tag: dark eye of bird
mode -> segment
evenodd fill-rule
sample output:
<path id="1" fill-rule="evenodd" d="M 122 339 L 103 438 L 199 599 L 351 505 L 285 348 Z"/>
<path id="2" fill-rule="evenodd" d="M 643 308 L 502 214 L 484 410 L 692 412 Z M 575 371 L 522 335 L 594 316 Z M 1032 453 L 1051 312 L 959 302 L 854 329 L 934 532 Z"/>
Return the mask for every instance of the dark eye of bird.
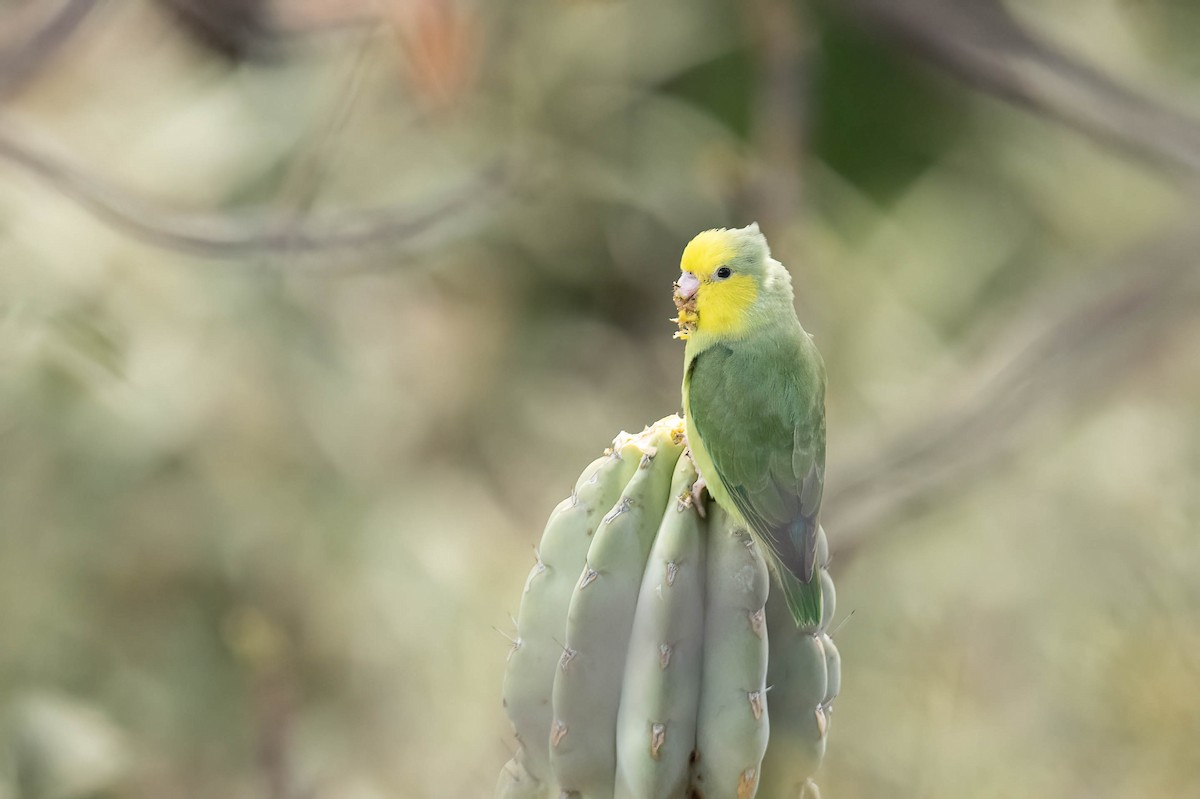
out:
<path id="1" fill-rule="evenodd" d="M 731 276 L 731 270 L 728 266 L 724 266 L 717 269 L 716 276 L 720 279 L 725 279 Z"/>

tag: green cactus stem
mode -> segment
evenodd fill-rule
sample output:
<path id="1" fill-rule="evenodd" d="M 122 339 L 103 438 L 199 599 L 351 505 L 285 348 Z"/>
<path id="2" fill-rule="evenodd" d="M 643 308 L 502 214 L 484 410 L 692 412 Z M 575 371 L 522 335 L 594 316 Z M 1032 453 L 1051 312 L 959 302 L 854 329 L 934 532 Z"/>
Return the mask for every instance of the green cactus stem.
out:
<path id="1" fill-rule="evenodd" d="M 567 618 L 565 648 L 554 678 L 550 760 L 563 791 L 577 792 L 581 799 L 607 799 L 613 796 L 616 767 L 616 727 L 627 653 L 647 558 L 659 528 L 670 490 L 672 473 L 683 450 L 682 437 L 668 425 L 652 426 L 647 437 L 638 440 L 644 450 L 638 467 L 615 506 L 604 516 L 595 534 L 571 600 Z"/>
<path id="2" fill-rule="evenodd" d="M 672 415 L 636 435 L 621 434 L 609 452 L 586 468 L 570 497 L 552 512 L 524 589 L 504 684 L 504 704 L 517 738 L 517 752 L 501 771 L 495 795 L 500 799 L 729 799 L 817 797 L 813 776 L 826 746 L 831 705 L 840 689 L 840 655 L 827 632 L 835 600 L 823 530 L 818 540 L 818 565 L 825 615 L 811 630 L 796 627 L 755 543 L 713 502 L 706 519 L 692 506 L 691 491 L 697 472 L 684 450 L 682 420 Z"/>
<path id="3" fill-rule="evenodd" d="M 688 783 L 689 761 L 694 747 L 700 696 L 706 572 L 706 537 L 703 521 L 692 507 L 691 488 L 697 476 L 689 457 L 679 457 L 669 499 L 644 572 L 631 634 L 618 715 L 616 798 L 631 799 L 683 796 Z"/>
<path id="4" fill-rule="evenodd" d="M 761 761 L 767 747 L 769 728 L 767 697 L 768 644 L 765 612 L 770 578 L 765 561 L 750 536 L 744 530 L 732 529 L 725 514 L 715 504 L 711 509 L 708 573 L 709 589 L 705 605 L 705 640 L 701 702 L 692 786 L 696 796 L 748 798 L 755 795 L 760 776 Z"/>
<path id="5" fill-rule="evenodd" d="M 547 740 L 552 718 L 551 695 L 555 671 L 561 658 L 569 603 L 594 534 L 605 512 L 616 502 L 644 454 L 635 439 L 629 436 L 616 440 L 610 452 L 587 467 L 570 494 L 551 514 L 536 553 L 536 561 L 526 580 L 518 618 L 518 633 L 510 653 L 503 691 L 504 701 L 521 753 L 521 772 L 531 781 L 552 781 Z"/>
<path id="6" fill-rule="evenodd" d="M 772 648 L 768 678 L 772 688 L 770 699 L 773 723 L 770 745 L 763 763 L 762 795 L 787 799 L 814 795 L 815 787 L 806 788 L 810 778 L 817 770 L 825 751 L 833 699 L 840 688 L 840 658 L 827 631 L 836 600 L 828 570 L 828 547 L 824 531 L 819 530 L 817 577 L 821 580 L 824 615 L 820 627 L 814 630 L 798 630 L 786 609 L 777 603 L 768 603 L 768 627 Z"/>

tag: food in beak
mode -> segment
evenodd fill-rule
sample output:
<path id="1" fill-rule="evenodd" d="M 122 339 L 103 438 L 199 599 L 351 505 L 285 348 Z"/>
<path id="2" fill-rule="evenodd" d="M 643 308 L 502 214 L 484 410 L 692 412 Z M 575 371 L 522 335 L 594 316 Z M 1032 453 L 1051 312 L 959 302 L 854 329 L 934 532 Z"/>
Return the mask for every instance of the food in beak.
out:
<path id="1" fill-rule="evenodd" d="M 679 315 L 671 320 L 677 323 L 679 328 L 673 337 L 686 340 L 689 334 L 695 330 L 698 320 L 698 316 L 696 308 L 696 294 L 699 287 L 699 281 L 691 272 L 683 272 L 678 282 L 674 284 L 675 291 L 673 297 Z"/>

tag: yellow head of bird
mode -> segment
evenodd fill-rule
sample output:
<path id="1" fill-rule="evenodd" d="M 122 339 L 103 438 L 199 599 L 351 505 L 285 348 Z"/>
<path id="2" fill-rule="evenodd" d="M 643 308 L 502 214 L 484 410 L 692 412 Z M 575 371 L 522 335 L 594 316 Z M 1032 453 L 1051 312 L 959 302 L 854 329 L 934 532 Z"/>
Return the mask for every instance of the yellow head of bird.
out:
<path id="1" fill-rule="evenodd" d="M 744 228 L 706 230 L 694 237 L 685 248 L 681 261 L 681 275 L 675 286 L 674 300 L 679 313 L 677 338 L 686 339 L 694 332 L 700 331 L 717 336 L 736 336 L 746 328 L 749 313 L 760 293 L 770 258 L 769 249 L 755 222 Z"/>

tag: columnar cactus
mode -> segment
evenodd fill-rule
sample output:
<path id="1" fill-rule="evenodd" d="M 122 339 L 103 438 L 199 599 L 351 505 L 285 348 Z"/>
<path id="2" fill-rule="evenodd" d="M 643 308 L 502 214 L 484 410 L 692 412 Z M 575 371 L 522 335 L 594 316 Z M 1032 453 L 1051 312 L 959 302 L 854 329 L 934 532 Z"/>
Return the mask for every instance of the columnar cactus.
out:
<path id="1" fill-rule="evenodd" d="M 831 705 L 840 685 L 840 659 L 826 630 L 834 608 L 833 585 L 826 570 L 829 549 L 821 532 L 818 562 L 826 612 L 818 628 L 800 630 L 791 619 L 780 592 L 772 592 L 767 565 L 751 539 L 712 502 L 704 518 L 693 505 L 691 491 L 697 473 L 684 449 L 683 420 L 671 415 L 636 435 L 619 435 L 610 450 L 586 469 L 572 492 L 551 514 L 525 585 L 504 684 L 504 704 L 517 738 L 518 752 L 500 773 L 497 799 L 748 799 L 757 795 L 781 799 L 817 795 L 812 777 L 824 752 Z"/>

